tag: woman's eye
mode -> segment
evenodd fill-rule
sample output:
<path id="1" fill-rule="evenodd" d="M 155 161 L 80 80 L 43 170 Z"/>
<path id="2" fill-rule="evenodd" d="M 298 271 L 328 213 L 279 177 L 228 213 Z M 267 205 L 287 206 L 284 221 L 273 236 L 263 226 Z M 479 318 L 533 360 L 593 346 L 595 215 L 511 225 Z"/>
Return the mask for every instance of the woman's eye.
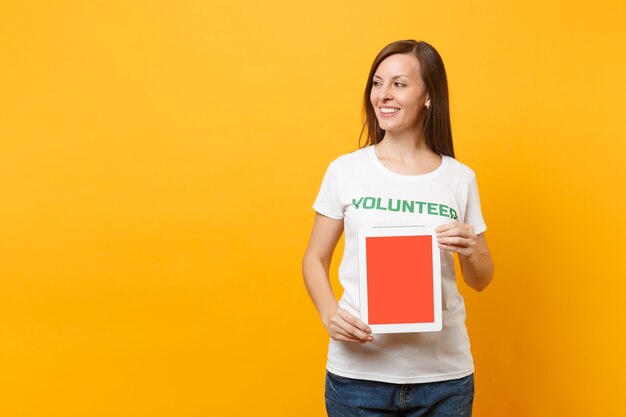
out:
<path id="1" fill-rule="evenodd" d="M 380 83 L 377 81 L 373 81 L 373 85 L 376 86 L 378 86 Z"/>
<path id="2" fill-rule="evenodd" d="M 406 86 L 405 85 L 401 83 L 397 82 L 399 83 L 395 83 L 395 85 L 402 87 Z"/>

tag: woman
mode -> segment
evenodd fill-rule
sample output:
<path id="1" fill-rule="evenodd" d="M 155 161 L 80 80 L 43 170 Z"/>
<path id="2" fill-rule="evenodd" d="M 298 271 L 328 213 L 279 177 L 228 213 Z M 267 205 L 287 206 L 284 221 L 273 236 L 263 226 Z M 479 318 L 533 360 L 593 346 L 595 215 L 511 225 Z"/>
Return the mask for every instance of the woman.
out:
<path id="1" fill-rule="evenodd" d="M 428 43 L 405 40 L 388 44 L 374 60 L 365 89 L 364 109 L 367 144 L 356 151 L 340 156 L 329 164 L 313 207 L 316 212 L 311 237 L 303 259 L 303 273 L 307 289 L 330 336 L 326 378 L 326 408 L 329 416 L 442 416 L 471 415 L 474 392 L 474 369 L 466 327 L 464 300 L 457 290 L 453 253 L 458 254 L 464 282 L 477 291 L 485 289 L 493 277 L 493 265 L 485 238 L 486 226 L 482 216 L 475 174 L 470 168 L 454 159 L 449 113 L 447 80 L 443 63 L 437 51 Z M 441 254 L 443 330 L 438 332 L 383 334 L 373 335 L 370 328 L 358 318 L 359 304 L 357 262 L 357 231 L 364 226 L 435 225 Z M 329 282 L 328 270 L 335 247 L 344 228 L 346 232 L 344 255 L 339 269 L 339 277 L 344 293 L 337 304 Z M 363 201 L 371 196 L 379 203 L 365 207 Z"/>

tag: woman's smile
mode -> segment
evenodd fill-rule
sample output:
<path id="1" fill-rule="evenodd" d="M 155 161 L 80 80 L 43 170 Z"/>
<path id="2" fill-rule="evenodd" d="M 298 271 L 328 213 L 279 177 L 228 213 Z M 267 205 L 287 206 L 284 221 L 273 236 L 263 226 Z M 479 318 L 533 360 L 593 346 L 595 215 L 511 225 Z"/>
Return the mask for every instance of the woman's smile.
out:
<path id="1" fill-rule="evenodd" d="M 385 118 L 392 117 L 397 114 L 400 110 L 399 108 L 389 107 L 382 107 L 380 108 L 381 116 L 383 117 L 387 117 Z"/>

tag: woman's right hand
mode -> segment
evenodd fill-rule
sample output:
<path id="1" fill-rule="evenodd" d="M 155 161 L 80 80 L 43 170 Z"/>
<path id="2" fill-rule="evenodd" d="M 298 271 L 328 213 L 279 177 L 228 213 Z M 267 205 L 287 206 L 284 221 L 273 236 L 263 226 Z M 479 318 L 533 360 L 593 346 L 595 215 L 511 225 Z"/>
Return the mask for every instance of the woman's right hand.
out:
<path id="1" fill-rule="evenodd" d="M 371 328 L 346 310 L 339 307 L 322 322 L 326 328 L 329 335 L 333 340 L 362 344 L 373 341 L 373 337 L 371 334 Z"/>

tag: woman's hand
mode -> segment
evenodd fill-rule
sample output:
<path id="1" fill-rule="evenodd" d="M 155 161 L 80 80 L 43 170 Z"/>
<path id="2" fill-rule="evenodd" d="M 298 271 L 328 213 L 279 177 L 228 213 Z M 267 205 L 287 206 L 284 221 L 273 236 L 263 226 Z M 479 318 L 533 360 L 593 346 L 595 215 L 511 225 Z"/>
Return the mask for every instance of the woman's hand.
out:
<path id="1" fill-rule="evenodd" d="M 361 344 L 374 340 L 371 334 L 371 328 L 349 312 L 341 308 L 337 308 L 331 315 L 322 321 L 332 339 L 339 341 L 343 341 Z"/>
<path id="2" fill-rule="evenodd" d="M 492 280 L 494 268 L 490 253 L 486 242 L 485 233 L 482 233 L 477 237 L 472 226 L 468 224 L 460 223 L 450 223 L 439 226 L 434 230 L 437 231 L 438 247 L 458 253 L 463 277 L 467 284 L 478 291 L 484 290 Z"/>
<path id="3" fill-rule="evenodd" d="M 477 242 L 477 237 L 472 226 L 464 223 L 454 222 L 438 226 L 435 230 L 437 232 L 438 246 L 441 248 L 456 252 L 462 257 L 470 258 L 474 253 Z"/>

